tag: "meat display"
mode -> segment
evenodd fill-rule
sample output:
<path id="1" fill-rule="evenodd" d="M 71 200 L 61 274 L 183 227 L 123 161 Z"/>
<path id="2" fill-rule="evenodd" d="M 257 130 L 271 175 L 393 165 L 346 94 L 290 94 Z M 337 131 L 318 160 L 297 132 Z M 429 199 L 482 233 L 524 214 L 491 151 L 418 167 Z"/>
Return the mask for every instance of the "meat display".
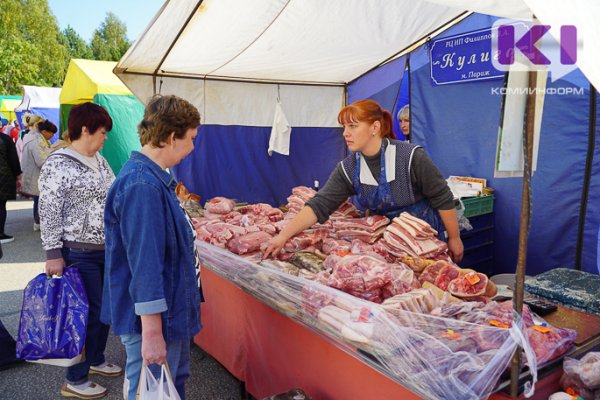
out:
<path id="1" fill-rule="evenodd" d="M 437 233 L 429 224 L 405 212 L 403 212 L 400 216 L 393 219 L 392 223 L 388 226 L 383 234 L 386 249 L 392 254 L 400 258 L 408 256 L 413 257 L 435 258 L 438 255 L 447 251 L 447 245 L 436 237 Z"/>
<path id="2" fill-rule="evenodd" d="M 224 197 L 216 197 L 206 202 L 205 208 L 209 213 L 214 214 L 226 214 L 232 211 L 235 205 L 235 201 L 228 199 Z"/>
<path id="3" fill-rule="evenodd" d="M 333 220 L 333 227 L 335 231 L 335 235 L 340 239 L 345 239 L 351 241 L 355 239 L 359 239 L 364 242 L 371 244 L 380 239 L 386 227 L 390 223 L 389 219 L 384 216 L 373 216 L 365 218 L 339 218 Z"/>
<path id="4" fill-rule="evenodd" d="M 579 360 L 566 357 L 563 363 L 564 374 L 560 381 L 561 387 L 565 390 L 572 389 L 585 399 L 600 399 L 600 352 L 590 352 L 584 356 Z"/>
<path id="5" fill-rule="evenodd" d="M 261 244 L 271 239 L 273 237 L 267 233 L 262 231 L 258 231 L 234 238 L 227 243 L 227 248 L 234 253 L 240 255 L 256 251 L 260 249 Z"/>

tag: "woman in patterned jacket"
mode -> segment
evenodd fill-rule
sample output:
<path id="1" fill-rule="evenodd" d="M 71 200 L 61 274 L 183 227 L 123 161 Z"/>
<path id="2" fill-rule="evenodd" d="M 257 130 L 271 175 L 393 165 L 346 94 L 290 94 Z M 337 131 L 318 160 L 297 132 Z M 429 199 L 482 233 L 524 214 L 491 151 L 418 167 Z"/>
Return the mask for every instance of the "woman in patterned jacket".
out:
<path id="1" fill-rule="evenodd" d="M 70 146 L 56 151 L 48 157 L 42 168 L 39 180 L 40 199 L 39 204 L 42 243 L 47 255 L 45 270 L 48 275 L 61 275 L 66 266 L 76 265 L 83 280 L 89 303 L 88 323 L 85 342 L 86 360 L 69 368 L 61 392 L 62 396 L 86 399 L 94 399 L 106 396 L 107 389 L 90 381 L 88 375 L 120 376 L 123 372 L 120 367 L 106 362 L 104 352 L 110 327 L 100 322 L 105 260 L 104 210 L 107 193 L 115 177 L 107 162 L 99 153 L 112 127 L 112 119 L 104 108 L 92 103 L 85 103 L 71 108 L 68 123 Z"/>

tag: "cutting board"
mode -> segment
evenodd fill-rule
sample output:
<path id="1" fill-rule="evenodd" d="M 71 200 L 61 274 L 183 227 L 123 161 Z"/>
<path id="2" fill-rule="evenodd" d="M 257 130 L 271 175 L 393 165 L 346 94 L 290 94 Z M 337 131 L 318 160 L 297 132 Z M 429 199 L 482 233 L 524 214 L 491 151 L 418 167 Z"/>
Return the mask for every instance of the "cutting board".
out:
<path id="1" fill-rule="evenodd" d="M 574 344 L 578 346 L 599 335 L 600 335 L 600 316 L 589 314 L 576 310 L 571 309 L 557 304 L 558 309 L 554 312 L 546 315 L 542 318 L 554 327 L 575 329 L 578 333 Z"/>

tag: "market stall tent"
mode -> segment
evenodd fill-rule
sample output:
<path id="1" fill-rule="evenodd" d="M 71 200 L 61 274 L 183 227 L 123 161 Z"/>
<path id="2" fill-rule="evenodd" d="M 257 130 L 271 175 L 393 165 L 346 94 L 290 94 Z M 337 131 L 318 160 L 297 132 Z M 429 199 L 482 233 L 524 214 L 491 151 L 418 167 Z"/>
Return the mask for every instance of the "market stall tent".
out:
<path id="1" fill-rule="evenodd" d="M 22 101 L 22 96 L 0 96 L 0 113 L 6 117 L 10 121 L 11 121 L 17 118 L 14 109 L 20 105 Z"/>
<path id="2" fill-rule="evenodd" d="M 92 102 L 101 106 L 107 110 L 113 121 L 113 125 L 101 153 L 107 160 L 116 175 L 129 157 L 132 150 L 137 150 L 141 148 L 137 132 L 137 126 L 143 117 L 143 105 L 116 76 L 113 72 L 117 62 L 71 59 L 60 95 L 61 130 L 66 130 L 70 110 L 75 105 L 87 102 Z"/>
<path id="3" fill-rule="evenodd" d="M 600 5 L 590 0 L 582 0 L 567 4 L 557 1 L 466 1 L 462 0 L 414 1 L 295 1 L 273 0 L 246 2 L 239 0 L 179 1 L 167 1 L 143 34 L 116 66 L 115 72 L 141 100 L 155 93 L 176 94 L 189 100 L 199 108 L 203 121 L 196 142 L 196 150 L 174 170 L 178 178 L 205 199 L 220 195 L 250 202 L 265 202 L 275 205 L 283 204 L 293 185 L 312 185 L 314 179 L 324 183 L 333 167 L 347 153 L 336 116 L 342 105 L 358 99 L 374 98 L 390 110 L 396 104 L 408 56 L 415 75 L 426 64 L 422 59 L 427 41 L 453 27 L 464 32 L 468 30 L 471 12 L 528 20 L 534 13 L 542 23 L 553 25 L 576 24 L 585 46 L 576 63 L 592 84 L 600 84 L 599 26 L 593 19 L 600 14 Z M 463 101 L 473 105 L 473 112 L 460 114 L 461 135 L 449 135 L 445 126 L 435 125 L 436 135 L 427 133 L 440 110 L 429 107 L 424 95 L 435 90 L 425 78 L 411 80 L 415 141 L 422 144 L 445 174 L 462 172 L 489 177 L 495 153 L 490 151 L 496 140 L 499 117 L 500 98 L 479 101 L 478 97 L 499 81 L 449 86 L 438 92 L 439 97 L 456 105 Z M 573 159 L 583 156 L 580 142 L 566 158 L 546 154 L 550 175 L 537 174 L 544 183 L 539 194 L 549 199 L 534 210 L 534 227 L 538 219 L 539 240 L 531 240 L 529 269 L 532 273 L 573 264 L 573 229 L 563 229 L 578 224 L 576 213 L 580 183 L 565 186 L 558 199 L 552 189 L 559 183 L 563 185 L 570 164 L 580 166 Z M 500 256 L 503 269 L 514 270 L 519 208 L 514 200 L 520 196 L 519 179 L 498 181 L 497 221 L 496 252 Z M 268 156 L 266 150 L 278 99 L 292 128 L 290 156 Z M 577 106 L 568 106 L 560 114 L 577 119 L 580 127 L 588 115 Z M 490 26 L 493 17 L 478 16 L 484 19 L 474 24 Z M 475 130 L 491 126 L 487 136 L 478 135 Z M 593 207 L 586 221 L 596 222 Z M 452 159 L 442 157 L 452 145 Z M 493 160 L 485 167 L 477 166 L 486 160 Z M 565 208 L 568 199 L 573 200 L 573 206 Z M 560 160 L 561 168 L 552 168 Z M 587 264 L 585 270 L 596 271 Z"/>
<path id="4" fill-rule="evenodd" d="M 58 127 L 59 125 L 59 111 L 60 105 L 59 100 L 60 88 L 41 87 L 24 85 L 23 88 L 24 93 L 22 101 L 14 110 L 14 111 L 21 126 L 23 126 L 22 121 L 23 114 L 29 112 L 51 121 Z M 54 141 L 58 138 L 59 132 L 50 141 Z"/>

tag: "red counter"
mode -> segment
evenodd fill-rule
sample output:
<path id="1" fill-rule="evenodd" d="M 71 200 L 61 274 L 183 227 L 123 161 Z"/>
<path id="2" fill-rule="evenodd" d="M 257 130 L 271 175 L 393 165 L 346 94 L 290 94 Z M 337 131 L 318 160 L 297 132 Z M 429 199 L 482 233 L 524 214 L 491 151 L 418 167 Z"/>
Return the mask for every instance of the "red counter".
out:
<path id="1" fill-rule="evenodd" d="M 204 267 L 202 274 L 202 283 L 206 302 L 202 304 L 202 321 L 204 328 L 195 339 L 196 343 L 225 367 L 238 379 L 245 382 L 247 391 L 258 399 L 294 388 L 301 388 L 315 400 L 343 399 L 364 400 L 400 399 L 408 400 L 421 398 L 366 364 L 354 358 L 324 339 L 314 332 L 264 304 Z M 506 399 L 511 398 L 503 395 L 493 395 L 490 399 Z M 534 399 L 547 398 L 535 394 Z"/>

